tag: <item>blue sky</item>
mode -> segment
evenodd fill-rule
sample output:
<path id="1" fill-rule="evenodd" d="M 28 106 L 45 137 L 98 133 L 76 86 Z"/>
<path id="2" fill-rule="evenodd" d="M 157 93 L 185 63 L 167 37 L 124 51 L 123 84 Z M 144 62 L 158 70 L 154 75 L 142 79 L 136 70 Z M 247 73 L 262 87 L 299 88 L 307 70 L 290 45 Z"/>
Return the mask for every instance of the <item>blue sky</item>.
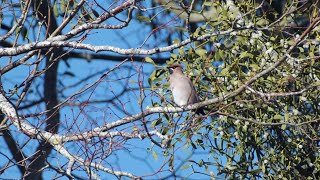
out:
<path id="1" fill-rule="evenodd" d="M 112 167 L 139 175 L 151 174 L 158 170 L 161 165 L 168 157 L 162 156 L 164 150 L 153 146 L 150 140 L 146 139 L 142 140 L 129 140 L 123 149 L 116 152 L 106 160 Z M 84 130 L 89 130 L 95 126 L 100 126 L 118 119 L 126 115 L 115 109 L 113 104 L 99 103 L 100 104 L 89 105 L 84 108 L 88 116 L 83 114 L 78 106 L 70 106 L 62 108 L 60 117 L 63 124 L 60 128 L 60 133 L 65 133 L 66 129 L 71 128 L 76 132 L 78 127 Z M 127 67 L 136 67 L 132 69 L 139 69 L 140 65 L 144 73 L 144 86 L 148 87 L 147 79 L 154 69 L 153 65 L 149 64 L 141 64 L 138 62 L 127 62 L 120 69 L 112 73 L 101 82 L 94 91 L 91 89 L 83 95 L 76 97 L 73 102 L 82 102 L 88 99 L 91 94 L 90 100 L 98 100 L 111 98 L 124 87 L 120 84 L 114 82 L 118 79 L 125 79 L 130 76 L 130 82 L 127 87 L 133 89 L 138 87 L 136 82 L 140 81 L 139 80 L 138 72 L 134 70 L 129 73 Z M 113 61 L 93 60 L 89 62 L 77 59 L 68 59 L 69 67 L 64 62 L 60 62 L 59 67 L 60 79 L 65 86 L 72 85 L 89 75 L 94 75 L 82 84 L 69 89 L 60 89 L 66 97 L 98 79 L 103 73 L 94 74 L 97 72 L 104 72 L 118 64 L 119 62 Z M 90 32 L 87 38 L 83 43 L 95 45 L 110 45 L 123 48 L 138 48 L 151 32 L 151 28 L 140 22 L 133 20 L 128 27 L 118 30 L 94 30 Z M 7 93 L 22 82 L 29 74 L 34 66 L 22 65 L 5 74 L 1 79 L 4 84 L 4 88 Z M 138 101 L 139 97 L 139 91 L 133 91 L 119 98 L 119 102 L 126 102 L 126 109 L 129 113 L 134 114 L 140 112 Z M 185 149 L 181 148 L 176 156 L 175 167 L 179 166 L 193 151 L 190 147 Z M 3 178 L 19 178 L 21 176 L 17 168 L 11 168 L 0 176 Z M 213 157 L 208 157 L 208 152 L 198 149 L 193 157 L 197 160 L 203 159 L 209 161 Z M 151 36 L 142 48 L 159 47 L 166 44 L 160 44 Z M 44 103 L 39 105 L 27 111 L 25 110 L 18 112 L 22 114 L 41 112 L 44 107 Z M 0 162 L 6 162 L 8 161 L 4 155 L 12 157 L 5 146 L 1 146 Z M 32 155 L 36 147 L 34 143 L 27 143 L 23 150 L 28 155 Z M 53 162 L 66 163 L 65 159 L 53 152 L 49 159 Z M 20 143 L 27 142 L 29 138 L 13 130 L 13 134 Z M 151 100 L 158 101 L 157 96 L 148 97 L 144 102 L 143 107 L 150 106 Z M 43 89 L 41 81 L 37 80 L 32 87 L 34 91 Z M 72 151 L 77 152 L 77 147 L 72 143 L 65 145 Z M 1 57 L 0 66 L 3 67 L 7 64 L 9 59 Z M 39 119 L 27 119 L 32 123 L 37 124 L 46 117 L 42 117 Z M 40 98 L 31 93 L 26 99 L 38 100 Z M 192 172 L 190 168 L 181 171 L 180 175 L 186 175 Z M 164 177 L 170 173 L 166 171 L 155 176 L 157 178 Z M 156 161 L 149 147 L 156 152 L 158 158 Z M 112 179 L 113 176 L 103 174 L 102 178 Z M 162 57 L 170 57 L 170 52 L 159 55 Z M 65 75 L 65 72 L 71 72 L 75 75 L 74 77 Z M 3 22 L 7 24 L 12 20 L 9 18 L 5 18 Z M 207 176 L 198 176 L 190 176 L 197 179 L 202 179 Z M 56 173 L 51 171 L 46 172 L 47 175 L 53 175 Z M 12 59 L 16 60 L 22 56 L 17 56 Z M 73 127 L 74 122 L 78 123 L 77 127 Z M 0 139 L 0 144 L 5 144 L 1 138 Z M 106 52 L 101 52 L 101 54 L 113 54 Z M 26 43 L 20 39 L 18 43 Z M 215 168 L 208 170 L 216 172 Z M 15 95 L 10 99 L 17 99 Z M 110 115 L 111 112 L 119 116 Z M 166 30 L 162 30 L 163 33 L 168 33 Z M 64 96 L 58 100 L 64 100 Z M 182 165 L 191 164 L 187 162 Z M 145 93 L 150 95 L 150 91 Z M 164 169 L 169 169 L 166 165 Z M 0 30 L 1 35 L 4 31 Z M 147 6 L 147 2 L 143 3 Z M 113 22 L 107 21 L 109 24 Z M 128 124 L 127 128 L 131 128 Z M 81 176 L 86 176 L 80 173 Z"/>

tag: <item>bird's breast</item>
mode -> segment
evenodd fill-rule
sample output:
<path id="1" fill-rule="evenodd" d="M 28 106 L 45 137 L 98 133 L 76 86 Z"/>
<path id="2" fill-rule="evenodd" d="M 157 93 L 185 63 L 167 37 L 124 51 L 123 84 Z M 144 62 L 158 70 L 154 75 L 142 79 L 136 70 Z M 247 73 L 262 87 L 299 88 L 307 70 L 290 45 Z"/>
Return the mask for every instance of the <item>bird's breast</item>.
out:
<path id="1" fill-rule="evenodd" d="M 191 88 L 187 86 L 183 85 L 176 84 L 173 86 L 171 86 L 171 89 L 173 97 L 174 102 L 179 106 L 185 106 L 189 104 L 191 95 Z"/>

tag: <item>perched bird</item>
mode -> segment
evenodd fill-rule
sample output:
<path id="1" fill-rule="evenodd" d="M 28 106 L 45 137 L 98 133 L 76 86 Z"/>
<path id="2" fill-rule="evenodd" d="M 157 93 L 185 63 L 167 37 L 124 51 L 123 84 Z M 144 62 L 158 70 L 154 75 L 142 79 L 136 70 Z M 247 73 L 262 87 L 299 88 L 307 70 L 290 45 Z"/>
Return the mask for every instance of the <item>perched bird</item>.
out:
<path id="1" fill-rule="evenodd" d="M 185 75 L 183 73 L 181 65 L 177 64 L 174 64 L 168 67 L 170 74 L 169 80 L 171 92 L 172 92 L 174 102 L 179 106 L 182 107 L 187 105 L 196 103 L 200 101 L 193 84 L 189 78 Z M 196 113 L 199 114 L 205 115 L 203 108 L 196 109 Z"/>

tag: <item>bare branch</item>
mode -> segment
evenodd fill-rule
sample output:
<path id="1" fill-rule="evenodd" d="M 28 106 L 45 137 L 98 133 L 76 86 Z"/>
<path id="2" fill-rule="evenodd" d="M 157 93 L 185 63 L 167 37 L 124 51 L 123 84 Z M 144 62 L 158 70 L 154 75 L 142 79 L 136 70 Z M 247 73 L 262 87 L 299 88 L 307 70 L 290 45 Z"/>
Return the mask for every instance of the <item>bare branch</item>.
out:
<path id="1" fill-rule="evenodd" d="M 45 48 L 56 47 L 68 47 L 78 49 L 84 49 L 89 50 L 94 52 L 107 51 L 113 52 L 124 55 L 149 55 L 157 53 L 172 51 L 173 50 L 191 43 L 195 41 L 200 41 L 205 40 L 210 37 L 219 35 L 228 34 L 234 30 L 228 30 L 228 31 L 213 33 L 209 33 L 198 37 L 193 39 L 189 38 L 179 43 L 171 45 L 166 47 L 158 48 L 158 47 L 151 49 L 123 49 L 111 46 L 94 46 L 90 44 L 84 44 L 76 42 L 56 41 L 52 41 L 48 40 L 40 42 L 35 42 L 16 47 L 10 48 L 0 48 L 0 57 L 3 56 L 12 56 L 24 53 L 33 50 Z"/>
<path id="2" fill-rule="evenodd" d="M 3 41 L 9 37 L 14 33 L 17 28 L 21 28 L 21 27 L 24 23 L 26 19 L 26 17 L 28 13 L 28 11 L 30 7 L 31 1 L 27 1 L 24 7 L 24 9 L 23 9 L 20 17 L 17 21 L 12 27 L 5 35 L 1 36 L 0 37 L 0 42 Z"/>

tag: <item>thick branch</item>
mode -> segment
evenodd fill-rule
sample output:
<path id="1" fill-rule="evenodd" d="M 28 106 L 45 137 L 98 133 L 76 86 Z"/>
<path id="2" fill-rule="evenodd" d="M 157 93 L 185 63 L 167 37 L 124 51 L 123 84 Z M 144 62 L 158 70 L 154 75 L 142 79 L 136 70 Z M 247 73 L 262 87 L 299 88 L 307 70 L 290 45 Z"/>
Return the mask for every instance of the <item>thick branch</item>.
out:
<path id="1" fill-rule="evenodd" d="M 158 48 L 158 47 L 151 49 L 135 49 L 133 48 L 129 49 L 125 49 L 119 48 L 112 46 L 94 46 L 90 44 L 84 44 L 76 42 L 59 41 L 55 41 L 53 42 L 48 40 L 40 42 L 35 42 L 11 48 L 0 48 L 0 57 L 3 56 L 13 56 L 17 55 L 34 50 L 39 49 L 55 47 L 68 47 L 78 49 L 84 49 L 89 50 L 95 52 L 106 51 L 113 52 L 124 55 L 149 55 L 164 52 L 168 52 L 191 43 L 195 41 L 201 41 L 211 37 L 214 36 L 226 34 L 230 34 L 233 30 L 226 30 L 228 31 L 209 33 L 198 37 L 193 39 L 189 38 L 179 43 L 171 45 L 166 47 Z"/>
<path id="2" fill-rule="evenodd" d="M 111 169 L 105 167 L 100 164 L 96 163 L 89 163 L 89 164 L 83 159 L 69 153 L 61 144 L 62 140 L 60 135 L 56 134 L 48 133 L 50 132 L 43 131 L 28 124 L 24 121 L 20 119 L 18 119 L 18 115 L 14 107 L 6 97 L 1 93 L 0 94 L 0 110 L 6 115 L 10 118 L 13 123 L 18 129 L 18 130 L 31 137 L 48 142 L 49 143 L 55 148 L 55 150 L 65 157 L 70 161 L 75 161 L 79 163 L 84 166 L 90 166 L 120 177 L 122 176 L 126 176 L 130 178 L 137 179 L 138 179 L 138 177 L 127 172 L 121 171 L 115 171 Z"/>

